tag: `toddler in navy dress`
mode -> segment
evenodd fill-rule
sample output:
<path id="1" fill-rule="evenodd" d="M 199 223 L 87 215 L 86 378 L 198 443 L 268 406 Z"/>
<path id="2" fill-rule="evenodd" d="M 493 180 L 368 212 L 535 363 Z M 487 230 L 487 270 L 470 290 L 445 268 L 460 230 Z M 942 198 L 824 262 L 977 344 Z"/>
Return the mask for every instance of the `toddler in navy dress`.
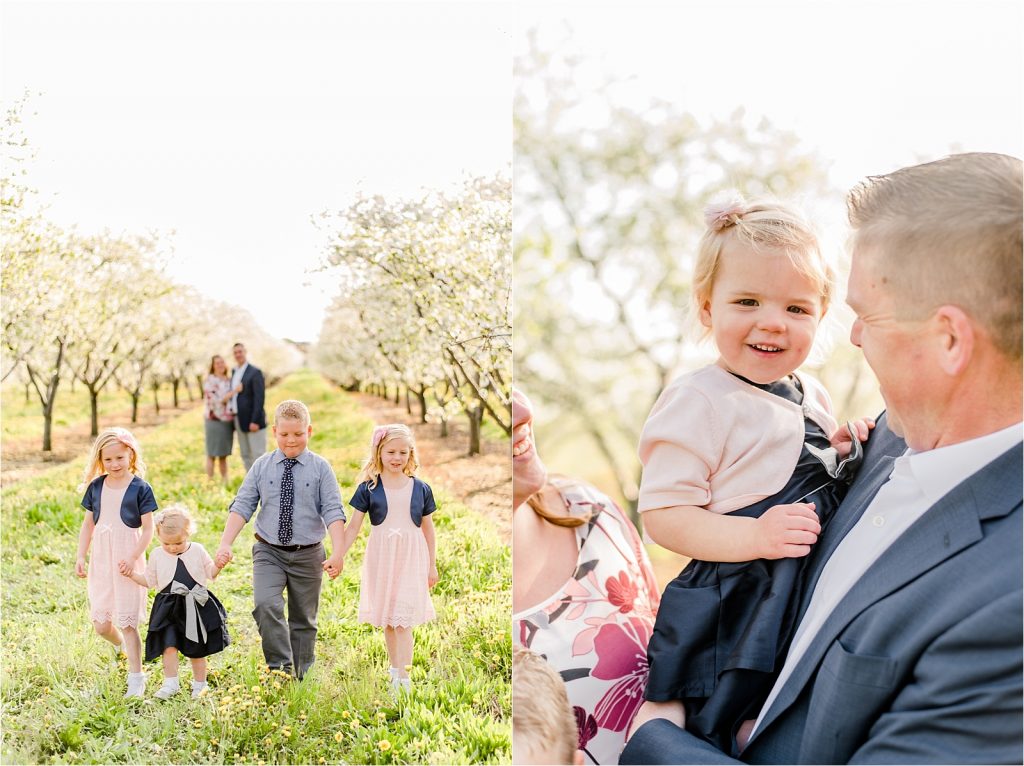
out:
<path id="1" fill-rule="evenodd" d="M 719 356 L 716 363 L 678 378 L 661 394 L 643 429 L 639 451 L 644 468 L 638 504 L 648 535 L 660 545 L 692 558 L 691 563 L 666 587 L 648 648 L 650 679 L 633 728 L 654 717 L 665 717 L 729 753 L 739 754 L 786 655 L 803 592 L 804 558 L 847 491 L 873 421 L 863 419 L 837 429 L 826 390 L 810 376 L 796 372 L 812 348 L 817 328 L 831 297 L 832 273 L 821 255 L 815 232 L 794 209 L 772 202 L 748 204 L 738 199 L 706 211 L 707 230 L 701 242 L 693 283 L 694 307 L 705 332 L 713 337 Z"/>
<path id="2" fill-rule="evenodd" d="M 150 554 L 144 575 L 132 574 L 131 578 L 140 584 L 159 590 L 152 605 L 146 642 L 145 661 L 163 658 L 164 683 L 154 696 L 165 701 L 180 691 L 178 675 L 178 653 L 190 658 L 193 673 L 192 696 L 197 698 L 207 686 L 207 656 L 222 651 L 230 642 L 223 605 L 206 587 L 208 581 L 216 578 L 220 570 L 202 545 L 189 539 L 196 529 L 188 508 L 175 504 L 156 515 L 156 535 L 162 545 Z"/>

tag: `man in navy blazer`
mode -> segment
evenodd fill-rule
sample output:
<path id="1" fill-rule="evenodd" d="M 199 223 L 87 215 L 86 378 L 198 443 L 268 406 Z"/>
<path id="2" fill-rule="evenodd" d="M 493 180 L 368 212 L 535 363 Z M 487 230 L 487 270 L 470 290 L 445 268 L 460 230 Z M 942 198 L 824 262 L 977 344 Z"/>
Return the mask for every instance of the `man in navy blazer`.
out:
<path id="1" fill-rule="evenodd" d="M 234 343 L 233 354 L 237 365 L 232 374 L 232 386 L 237 392 L 233 401 L 235 414 L 235 429 L 238 437 L 241 454 L 246 473 L 258 457 L 265 453 L 267 444 L 265 402 L 265 384 L 264 377 L 260 369 L 248 363 L 246 347 L 241 343 Z"/>
<path id="2" fill-rule="evenodd" d="M 857 316 L 850 334 L 877 376 L 887 411 L 867 443 L 865 462 L 851 490 L 811 553 L 808 587 L 801 606 L 800 623 L 778 677 L 756 721 L 743 725 L 731 752 L 725 753 L 664 719 L 638 722 L 619 763 L 987 763 L 1024 763 L 1022 564 L 1022 390 L 1022 165 L 1019 159 L 993 154 L 963 154 L 867 179 L 848 195 L 853 250 L 847 300 Z"/>

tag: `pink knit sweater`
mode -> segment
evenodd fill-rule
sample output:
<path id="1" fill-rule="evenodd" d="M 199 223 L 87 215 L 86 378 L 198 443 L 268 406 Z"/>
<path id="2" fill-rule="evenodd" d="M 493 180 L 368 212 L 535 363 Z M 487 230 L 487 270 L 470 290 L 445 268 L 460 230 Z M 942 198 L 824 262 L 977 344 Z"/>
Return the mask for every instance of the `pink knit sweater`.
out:
<path id="1" fill-rule="evenodd" d="M 638 507 L 639 512 L 681 505 L 700 506 L 717 513 L 726 513 L 751 505 L 782 490 L 795 468 L 804 440 L 804 415 L 809 417 L 831 435 L 837 427 L 826 390 L 807 374 L 796 373 L 804 392 L 803 407 L 747 383 L 714 364 L 677 378 L 661 393 L 643 428 L 638 451 L 643 468 Z"/>

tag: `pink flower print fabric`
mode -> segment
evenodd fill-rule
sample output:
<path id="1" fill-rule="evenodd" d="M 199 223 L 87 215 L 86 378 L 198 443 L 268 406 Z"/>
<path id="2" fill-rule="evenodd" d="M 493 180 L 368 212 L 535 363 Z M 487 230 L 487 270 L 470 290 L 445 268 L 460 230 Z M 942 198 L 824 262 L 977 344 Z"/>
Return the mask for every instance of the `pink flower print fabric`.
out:
<path id="1" fill-rule="evenodd" d="M 562 675 L 576 719 L 579 746 L 589 764 L 617 764 L 628 726 L 642 702 L 648 674 L 646 649 L 653 627 L 659 593 L 646 552 L 633 525 L 610 499 L 590 486 L 566 482 L 556 483 L 571 515 L 591 514 L 590 522 L 576 529 L 580 552 L 576 570 L 567 583 L 547 601 L 513 615 L 513 635 L 519 643 L 542 655 Z"/>

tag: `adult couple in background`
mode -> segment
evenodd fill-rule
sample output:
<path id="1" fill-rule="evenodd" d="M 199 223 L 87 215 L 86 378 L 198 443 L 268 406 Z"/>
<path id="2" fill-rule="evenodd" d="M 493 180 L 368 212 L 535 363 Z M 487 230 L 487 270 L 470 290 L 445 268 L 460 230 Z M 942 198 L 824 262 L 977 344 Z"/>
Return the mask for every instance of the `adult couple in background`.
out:
<path id="1" fill-rule="evenodd" d="M 588 596 L 587 546 L 605 512 L 592 502 L 577 509 L 554 494 L 529 439 L 531 412 L 521 406 L 515 422 L 514 639 L 543 654 L 562 674 L 579 729 L 579 745 L 595 763 L 616 762 L 612 739 L 629 737 L 620 763 L 1020 763 L 1022 759 L 1022 666 L 1021 417 L 1022 176 L 1020 160 L 1000 155 L 967 153 L 864 181 L 847 197 L 853 234 L 847 301 L 857 315 L 850 335 L 877 376 L 887 409 L 870 435 L 856 425 L 849 438 L 808 431 L 768 449 L 764 437 L 795 418 L 822 422 L 823 392 L 805 375 L 787 376 L 783 356 L 814 335 L 806 317 L 821 316 L 830 296 L 812 268 L 787 252 L 752 288 L 729 292 L 758 270 L 734 266 L 750 252 L 722 249 L 720 270 L 693 287 L 707 294 L 698 314 L 720 349 L 720 364 L 688 375 L 668 388 L 645 426 L 640 452 L 645 465 L 639 505 L 654 539 L 671 548 L 673 537 L 708 528 L 701 546 L 741 547 L 743 525 L 754 526 L 776 509 L 779 550 L 756 554 L 790 573 L 785 592 L 768 589 L 759 602 L 779 626 L 776 636 L 750 642 L 724 610 L 704 609 L 715 616 L 708 643 L 693 640 L 701 610 L 683 610 L 707 594 L 723 606 L 733 563 L 711 573 L 709 562 L 743 562 L 726 551 L 694 566 L 717 580 L 687 594 L 666 589 L 654 625 L 636 609 L 658 603 L 641 575 L 619 583 L 597 577 L 609 613 Z M 830 477 L 862 445 L 861 465 L 845 497 L 835 497 L 830 520 L 820 523 L 804 496 L 768 497 L 775 487 L 825 463 Z M 708 218 L 709 236 L 740 231 L 762 211 L 730 204 Z M 687 385 L 690 400 L 710 402 L 706 419 L 694 425 L 662 413 Z M 735 313 L 756 313 L 781 300 L 773 326 L 747 338 Z M 747 351 L 759 358 L 750 370 L 779 363 L 784 386 L 743 376 Z M 586 598 L 586 621 L 560 649 L 557 633 L 578 610 L 577 598 Z M 651 680 L 645 663 L 626 662 L 637 636 L 650 634 Z M 630 727 L 622 711 L 637 690 L 648 700 Z M 585 512 L 584 526 L 569 529 L 548 515 Z M 742 519 L 729 517 L 772 498 L 778 504 Z M 706 660 L 672 668 L 673 646 L 679 655 Z M 803 461 L 838 448 L 833 460 Z M 715 429 L 715 420 L 731 417 L 732 426 Z M 626 562 L 646 566 L 640 551 Z M 736 535 L 714 534 L 731 523 Z M 705 493 L 689 490 L 706 480 Z"/>
<path id="2" fill-rule="evenodd" d="M 236 434 L 246 473 L 257 458 L 266 452 L 265 380 L 261 370 L 248 362 L 246 347 L 241 342 L 233 345 L 233 356 L 237 367 L 229 373 L 224 357 L 214 354 L 203 386 L 205 403 L 204 417 L 206 456 L 206 470 L 208 477 L 213 478 L 215 462 L 223 481 L 227 482 L 227 458 L 233 450 L 233 439 Z"/>

